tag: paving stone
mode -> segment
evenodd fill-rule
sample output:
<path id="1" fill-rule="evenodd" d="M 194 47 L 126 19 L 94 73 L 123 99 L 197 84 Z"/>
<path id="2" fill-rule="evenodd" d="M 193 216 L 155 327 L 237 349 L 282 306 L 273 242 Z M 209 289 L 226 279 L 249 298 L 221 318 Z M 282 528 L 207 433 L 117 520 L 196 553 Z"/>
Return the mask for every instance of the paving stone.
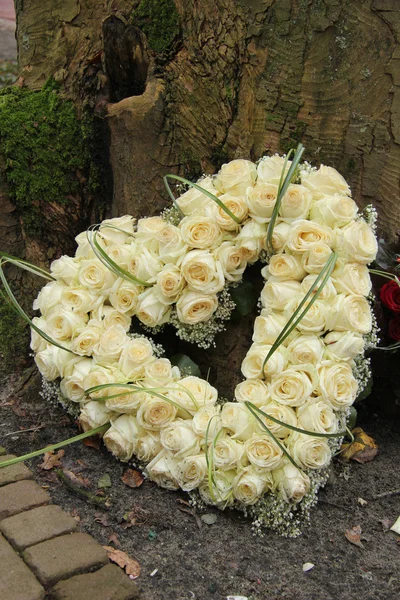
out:
<path id="1" fill-rule="evenodd" d="M 45 592 L 43 588 L 32 573 L 12 548 L 8 542 L 0 535 L 0 598 L 4 600 L 40 600 L 44 598 Z"/>
<path id="2" fill-rule="evenodd" d="M 4 519 L 29 509 L 49 503 L 51 499 L 48 493 L 32 480 L 25 480 L 9 484 L 0 488 L 0 520 Z"/>
<path id="3" fill-rule="evenodd" d="M 131 580 L 119 567 L 110 564 L 93 573 L 89 574 L 79 575 L 65 581 L 60 582 L 50 591 L 50 600 L 135 600 L 140 598 L 140 592 L 135 582 Z"/>
<path id="4" fill-rule="evenodd" d="M 108 562 L 108 557 L 106 551 L 92 537 L 87 534 L 81 533 L 72 533 L 72 534 L 61 536 L 48 541 L 42 542 L 29 548 L 23 552 L 23 558 L 33 571 L 41 583 L 46 587 L 51 587 L 60 580 L 69 578 L 76 574 L 83 573 L 95 570 L 102 566 Z"/>
<path id="5" fill-rule="evenodd" d="M 0 468 L 0 487 L 14 482 L 27 479 L 32 479 L 33 475 L 31 471 L 22 463 L 18 463 L 4 468 Z M 15 455 L 5 455 L 0 457 L 0 462 L 15 458 Z"/>
<path id="6" fill-rule="evenodd" d="M 58 506 L 53 505 L 49 505 L 33 509 L 8 518 L 0 522 L 0 530 L 7 539 L 16 549 L 21 551 L 28 547 L 64 534 L 71 533 L 77 529 L 77 522 L 69 515 Z"/>

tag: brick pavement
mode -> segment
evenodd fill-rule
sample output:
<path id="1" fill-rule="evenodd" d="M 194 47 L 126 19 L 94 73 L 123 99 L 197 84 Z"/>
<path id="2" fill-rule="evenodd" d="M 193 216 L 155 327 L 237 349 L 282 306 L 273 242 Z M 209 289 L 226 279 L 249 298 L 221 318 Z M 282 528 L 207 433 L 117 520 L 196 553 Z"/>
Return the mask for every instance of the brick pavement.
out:
<path id="1" fill-rule="evenodd" d="M 139 600 L 140 593 L 135 583 L 116 565 L 108 564 L 107 554 L 101 545 L 89 535 L 77 531 L 78 526 L 75 520 L 58 506 L 52 505 L 50 495 L 33 480 L 33 473 L 22 463 L 0 469 L 0 598 L 6 600 L 115 600 Z M 13 455 L 1 456 L 0 461 L 5 461 Z"/>

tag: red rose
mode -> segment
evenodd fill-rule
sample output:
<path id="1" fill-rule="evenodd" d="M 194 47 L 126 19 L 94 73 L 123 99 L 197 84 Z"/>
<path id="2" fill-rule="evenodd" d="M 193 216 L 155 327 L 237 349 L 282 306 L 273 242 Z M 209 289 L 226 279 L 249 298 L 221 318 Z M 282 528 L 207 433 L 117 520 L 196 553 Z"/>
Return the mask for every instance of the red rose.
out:
<path id="1" fill-rule="evenodd" d="M 396 313 L 400 313 L 400 287 L 396 281 L 391 280 L 383 285 L 380 291 L 380 297 L 383 304 L 391 310 Z"/>
<path id="2" fill-rule="evenodd" d="M 390 320 L 389 325 L 389 335 L 392 339 L 396 341 L 400 341 L 400 315 L 399 315 Z"/>

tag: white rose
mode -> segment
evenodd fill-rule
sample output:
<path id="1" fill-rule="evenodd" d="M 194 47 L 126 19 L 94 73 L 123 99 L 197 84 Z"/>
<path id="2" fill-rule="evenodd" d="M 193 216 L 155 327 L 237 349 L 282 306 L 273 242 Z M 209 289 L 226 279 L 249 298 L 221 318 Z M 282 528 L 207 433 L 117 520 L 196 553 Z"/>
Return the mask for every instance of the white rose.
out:
<path id="1" fill-rule="evenodd" d="M 194 456 L 188 456 L 179 462 L 177 469 L 178 479 L 181 489 L 185 491 L 190 491 L 200 486 L 207 476 L 207 462 L 204 454 L 198 454 Z"/>
<path id="2" fill-rule="evenodd" d="M 259 407 L 267 403 L 269 396 L 267 387 L 265 383 L 259 379 L 246 379 L 246 380 L 238 384 L 235 389 L 235 397 L 238 402 L 250 402 Z"/>
<path id="3" fill-rule="evenodd" d="M 84 377 L 88 374 L 92 367 L 92 360 L 90 359 L 84 358 L 75 363 L 73 369 L 72 374 L 62 379 L 60 385 L 61 392 L 64 397 L 74 402 L 82 402 L 85 398 L 85 394 Z"/>
<path id="4" fill-rule="evenodd" d="M 36 330 L 31 327 L 30 331 L 31 335 L 30 348 L 36 353 L 46 349 L 47 347 L 47 342 Z M 46 319 L 43 317 L 34 317 L 31 322 L 44 333 L 48 334 L 47 327 Z"/>
<path id="5" fill-rule="evenodd" d="M 146 432 L 146 435 L 141 436 L 137 439 L 136 439 L 134 451 L 135 454 L 139 460 L 145 462 L 149 462 L 154 459 L 157 454 L 163 449 L 160 441 L 158 433 Z"/>
<path id="6" fill-rule="evenodd" d="M 321 243 L 316 245 L 310 250 L 302 254 L 302 265 L 305 270 L 309 273 L 319 274 L 325 265 L 329 258 L 332 252 L 331 248 L 325 243 Z"/>
<path id="7" fill-rule="evenodd" d="M 283 371 L 287 364 L 287 356 L 284 348 L 277 349 L 270 357 L 263 368 L 264 361 L 272 346 L 262 344 L 253 344 L 247 353 L 245 358 L 242 363 L 241 368 L 241 372 L 246 379 L 264 379 Z"/>
<path id="8" fill-rule="evenodd" d="M 62 308 L 55 308 L 46 316 L 46 326 L 50 336 L 60 340 L 68 340 L 80 329 L 88 322 L 88 315 L 82 312 L 69 310 L 66 308 L 60 307 Z"/>
<path id="9" fill-rule="evenodd" d="M 353 294 L 366 296 L 370 293 L 372 286 L 371 280 L 367 266 L 356 262 L 349 262 L 336 268 L 332 275 L 332 281 L 338 293 Z"/>
<path id="10" fill-rule="evenodd" d="M 158 257 L 152 254 L 150 250 L 145 246 L 141 246 L 139 250 L 132 245 L 132 253 L 127 262 L 127 269 L 130 274 L 142 281 L 149 283 L 154 283 L 158 274 L 162 268 L 162 264 Z"/>
<path id="11" fill-rule="evenodd" d="M 177 457 L 181 457 L 198 454 L 200 451 L 200 447 L 199 438 L 192 428 L 191 421 L 187 420 L 178 419 L 166 426 L 160 433 L 160 440 L 163 447 Z"/>
<path id="12" fill-rule="evenodd" d="M 36 364 L 41 374 L 45 379 L 49 381 L 53 381 L 60 376 L 58 365 L 56 361 L 56 350 L 59 350 L 55 346 L 49 345 L 45 348 L 37 352 L 34 358 Z"/>
<path id="13" fill-rule="evenodd" d="M 325 195 L 331 196 L 337 193 L 343 195 L 351 196 L 350 189 L 345 179 L 334 168 L 323 165 L 316 171 L 310 171 L 302 170 L 300 174 L 301 176 L 301 183 L 311 191 L 315 199 L 319 199 Z"/>
<path id="14" fill-rule="evenodd" d="M 137 438 L 143 435 L 144 431 L 139 425 L 136 418 L 130 415 L 122 415 L 111 421 L 111 426 L 103 436 L 103 440 L 108 450 L 122 462 L 126 462 L 130 460 L 134 452 L 134 449 Z"/>
<path id="15" fill-rule="evenodd" d="M 84 378 L 84 386 L 85 390 L 91 389 L 91 388 L 104 385 L 118 383 L 125 383 L 126 379 L 123 373 L 114 367 L 103 367 L 96 364 Z M 109 387 L 90 393 L 91 398 L 103 398 L 116 394 L 115 387 Z"/>
<path id="16" fill-rule="evenodd" d="M 78 273 L 78 284 L 87 287 L 90 291 L 105 294 L 110 290 L 117 277 L 105 266 L 96 258 L 94 259 L 82 260 L 80 269 Z"/>
<path id="17" fill-rule="evenodd" d="M 309 190 L 301 185 L 290 184 L 285 195 L 283 196 L 279 211 L 281 218 L 290 223 L 299 219 L 307 219 L 309 213 L 312 200 L 312 195 Z"/>
<path id="18" fill-rule="evenodd" d="M 129 260 L 132 254 L 131 247 L 129 244 L 125 244 L 122 246 L 118 246 L 114 244 L 106 247 L 105 250 L 106 254 L 120 267 L 126 268 Z"/>
<path id="19" fill-rule="evenodd" d="M 340 254 L 347 256 L 351 262 L 355 261 L 364 264 L 369 264 L 375 259 L 378 248 L 377 241 L 374 233 L 368 224 L 363 221 L 356 221 L 349 224 L 338 232 L 336 244 Z"/>
<path id="20" fill-rule="evenodd" d="M 124 345 L 119 361 L 119 368 L 129 380 L 137 379 L 144 375 L 144 370 L 146 365 L 154 361 L 153 347 L 148 339 L 144 337 L 138 337 L 126 342 Z"/>
<path id="21" fill-rule="evenodd" d="M 228 429 L 234 439 L 242 440 L 245 441 L 256 429 L 256 420 L 244 404 L 233 402 L 227 402 L 222 406 L 221 414 L 222 426 Z"/>
<path id="22" fill-rule="evenodd" d="M 258 223 L 267 223 L 271 218 L 277 197 L 278 189 L 277 185 L 259 182 L 253 187 L 248 187 L 246 191 L 246 198 L 250 216 Z"/>
<path id="23" fill-rule="evenodd" d="M 119 312 L 131 317 L 135 314 L 136 306 L 137 308 L 139 294 L 143 291 L 143 287 L 130 282 L 121 278 L 117 278 L 109 293 L 109 300 L 112 306 Z"/>
<path id="24" fill-rule="evenodd" d="M 252 338 L 254 342 L 261 344 L 273 344 L 283 329 L 287 322 L 287 318 L 283 315 L 279 313 L 264 314 L 262 310 L 262 314 L 255 319 L 254 326 L 254 330 Z"/>
<path id="25" fill-rule="evenodd" d="M 180 322 L 192 325 L 198 323 L 208 321 L 217 309 L 218 305 L 218 299 L 216 295 L 211 295 L 188 290 L 184 290 L 176 305 L 177 313 Z"/>
<path id="26" fill-rule="evenodd" d="M 327 403 L 319 397 L 315 398 L 312 398 L 297 410 L 297 416 L 300 428 L 306 430 L 325 434 L 326 433 L 330 434 L 337 432 L 337 419 L 331 405 Z"/>
<path id="27" fill-rule="evenodd" d="M 171 304 L 177 301 L 185 285 L 185 281 L 179 268 L 171 264 L 166 264 L 157 276 L 157 287 L 160 293 L 162 301 L 166 304 Z"/>
<path id="28" fill-rule="evenodd" d="M 257 261 L 260 252 L 263 246 L 263 241 L 266 235 L 266 225 L 258 223 L 253 220 L 249 220 L 242 228 L 236 238 L 236 246 L 240 251 L 244 260 L 249 263 L 253 263 Z"/>
<path id="29" fill-rule="evenodd" d="M 172 264 L 179 266 L 183 258 L 188 251 L 188 247 L 184 242 L 182 238 L 180 229 L 177 227 L 170 224 L 166 224 L 160 231 L 156 233 L 155 238 L 158 243 L 158 251 L 159 259 L 165 264 Z"/>
<path id="30" fill-rule="evenodd" d="M 139 219 L 137 225 L 137 233 L 136 238 L 142 243 L 150 240 L 156 235 L 165 227 L 166 223 L 162 217 L 158 216 L 154 216 L 152 217 L 147 217 Z"/>
<path id="31" fill-rule="evenodd" d="M 207 442 L 211 442 L 221 429 L 222 425 L 220 413 L 221 413 L 221 407 L 212 402 L 201 407 L 194 413 L 192 424 L 193 431 L 202 438 L 207 438 Z"/>
<path id="32" fill-rule="evenodd" d="M 275 436 L 282 439 L 287 438 L 291 431 L 288 427 L 275 422 L 267 417 L 271 416 L 285 424 L 290 425 L 295 427 L 298 426 L 296 412 L 291 407 L 283 405 L 273 401 L 270 401 L 269 403 L 260 407 L 260 409 L 266 414 L 264 415 L 257 413 L 258 416 L 266 426 L 273 434 Z M 259 428 L 264 434 L 265 431 L 260 424 Z"/>
<path id="33" fill-rule="evenodd" d="M 372 327 L 372 321 L 371 310 L 368 301 L 362 296 L 350 294 L 351 295 L 339 294 L 332 303 L 327 314 L 327 326 L 328 330 L 345 331 L 351 330 L 363 334 L 368 333 Z"/>
<path id="34" fill-rule="evenodd" d="M 215 187 L 222 193 L 229 193 L 238 196 L 243 196 L 245 193 L 248 186 L 252 186 L 255 182 L 257 177 L 257 170 L 255 165 L 250 161 L 241 159 L 237 159 L 228 163 L 223 164 L 214 182 Z"/>
<path id="35" fill-rule="evenodd" d="M 84 431 L 86 431 L 102 426 L 109 422 L 113 414 L 113 413 L 106 408 L 101 402 L 93 401 L 89 401 L 82 406 L 79 418 L 79 420 Z"/>
<path id="36" fill-rule="evenodd" d="M 107 398 L 105 403 L 106 407 L 118 413 L 129 414 L 136 413 L 137 409 L 151 397 L 143 391 L 132 390 L 130 394 L 128 388 L 124 387 L 112 387 L 105 390 L 106 393 L 104 394 Z"/>
<path id="37" fill-rule="evenodd" d="M 108 329 L 113 326 L 117 325 L 121 325 L 125 331 L 129 330 L 131 322 L 131 318 L 127 315 L 116 310 L 114 307 L 106 305 L 101 305 L 91 312 L 91 319 L 88 324 L 90 326 L 97 327 L 101 327 L 104 329 Z"/>
<path id="38" fill-rule="evenodd" d="M 297 464 L 306 469 L 320 469 L 326 466 L 330 462 L 331 456 L 331 451 L 326 440 L 321 438 L 315 438 L 305 434 L 294 433 L 289 437 L 287 448 L 293 458 Z"/>
<path id="39" fill-rule="evenodd" d="M 361 334 L 350 331 L 341 332 L 333 331 L 327 334 L 324 338 L 325 348 L 324 358 L 342 361 L 340 360 L 348 361 L 352 360 L 364 351 L 365 342 Z"/>
<path id="40" fill-rule="evenodd" d="M 179 460 L 170 455 L 164 448 L 146 467 L 146 471 L 150 479 L 151 480 L 161 487 L 171 490 L 175 490 L 179 489 L 178 472 L 178 468 Z"/>
<path id="41" fill-rule="evenodd" d="M 104 297 L 91 293 L 86 287 L 81 286 L 72 288 L 68 287 L 63 290 L 60 299 L 61 304 L 70 310 L 84 312 L 88 312 L 93 310 L 99 306 L 103 301 Z"/>
<path id="42" fill-rule="evenodd" d="M 211 249 L 219 246 L 222 240 L 222 232 L 214 217 L 208 217 L 200 215 L 194 215 L 183 218 L 179 225 L 183 241 L 191 248 L 202 249 Z"/>
<path id="43" fill-rule="evenodd" d="M 325 348 L 322 339 L 314 335 L 300 335 L 293 340 L 288 346 L 289 360 L 294 364 L 312 364 L 314 365 L 320 362 Z"/>
<path id="44" fill-rule="evenodd" d="M 62 295 L 65 290 L 69 290 L 69 287 L 62 281 L 55 281 L 47 284 L 41 289 L 37 297 L 33 303 L 33 310 L 40 310 L 43 316 L 46 316 L 51 310 L 59 305 L 61 301 Z"/>
<path id="45" fill-rule="evenodd" d="M 248 438 L 245 443 L 245 450 L 250 463 L 257 467 L 264 468 L 270 470 L 278 468 L 282 460 L 283 452 L 279 446 L 274 442 L 268 434 L 255 434 Z"/>
<path id="46" fill-rule="evenodd" d="M 222 290 L 225 284 L 225 280 L 221 265 L 209 251 L 195 250 L 188 253 L 182 261 L 181 270 L 190 290 L 207 294 L 214 294 Z"/>
<path id="47" fill-rule="evenodd" d="M 332 195 L 334 196 L 325 196 L 323 197 L 312 205 L 310 213 L 310 219 L 323 225 L 326 225 L 331 228 L 344 226 L 356 218 L 358 210 L 356 203 L 349 196 L 337 194 Z"/>
<path id="48" fill-rule="evenodd" d="M 301 285 L 299 281 L 293 280 L 281 280 L 275 277 L 270 277 L 263 287 L 261 294 L 261 301 L 264 308 L 268 308 L 269 311 L 276 310 L 283 311 L 290 300 L 301 292 Z"/>
<path id="49" fill-rule="evenodd" d="M 174 405 L 166 400 L 156 397 L 151 397 L 141 405 L 137 413 L 137 418 L 139 423 L 144 429 L 152 431 L 157 431 L 164 427 L 176 419 L 177 409 Z"/>
<path id="50" fill-rule="evenodd" d="M 213 454 L 213 461 L 216 468 L 223 470 L 229 470 L 237 468 L 247 463 L 245 455 L 245 447 L 243 442 L 233 439 L 227 435 L 219 437 L 215 444 L 209 448 L 209 452 Z"/>
<path id="51" fill-rule="evenodd" d="M 82 231 L 79 235 L 75 237 L 75 241 L 77 242 L 78 246 L 75 253 L 76 258 L 91 258 L 89 259 L 95 258 L 95 255 L 88 240 L 86 231 Z"/>
<path id="52" fill-rule="evenodd" d="M 150 327 L 155 327 L 168 322 L 171 310 L 170 306 L 165 304 L 159 300 L 159 298 L 155 286 L 147 290 L 139 295 L 138 302 L 136 310 L 136 314 L 139 320 L 147 326 Z"/>
<path id="53" fill-rule="evenodd" d="M 119 361 L 119 358 L 124 347 L 129 340 L 124 328 L 120 325 L 115 325 L 104 331 L 100 337 L 99 341 L 93 348 L 93 355 L 95 363 L 103 365 L 111 364 Z"/>
<path id="54" fill-rule="evenodd" d="M 274 155 L 269 157 L 263 157 L 260 161 L 257 168 L 258 181 L 267 182 L 273 182 L 278 184 L 281 178 L 282 174 L 285 164 L 285 158 L 278 155 Z M 284 174 L 281 180 L 283 180 L 289 169 L 291 165 L 291 161 L 287 161 Z"/>
<path id="55" fill-rule="evenodd" d="M 57 280 L 62 279 L 67 285 L 71 285 L 77 281 L 78 273 L 80 269 L 81 262 L 79 258 L 74 258 L 64 255 L 58 259 L 52 262 L 50 269 L 51 273 Z"/>
<path id="56" fill-rule="evenodd" d="M 281 404 L 296 407 L 303 405 L 308 400 L 312 393 L 314 388 L 314 380 L 313 382 L 314 368 L 310 365 L 294 365 L 277 375 L 273 376 L 269 389 L 272 399 Z"/>
<path id="57" fill-rule="evenodd" d="M 358 385 L 356 380 L 353 375 L 351 367 L 345 363 L 339 363 L 330 361 L 322 362 L 318 369 L 318 374 L 319 378 L 318 387 L 320 394 L 325 401 L 330 403 L 335 410 L 344 410 L 353 403 L 357 395 Z"/>
<path id="58" fill-rule="evenodd" d="M 126 215 L 121 217 L 104 220 L 101 224 L 100 231 L 102 236 L 106 241 L 108 245 L 114 244 L 119 245 L 125 244 L 129 237 L 133 236 L 134 230 L 134 225 L 135 221 L 133 217 L 129 215 Z"/>
<path id="59" fill-rule="evenodd" d="M 200 190 L 191 187 L 183 194 L 177 198 L 177 203 L 183 214 L 188 215 L 193 213 L 204 214 L 205 209 L 212 206 L 215 202 Z M 213 181 L 210 176 L 196 181 L 197 185 L 216 196 L 219 195 L 218 191 L 214 186 Z"/>
<path id="60" fill-rule="evenodd" d="M 237 282 L 241 281 L 243 273 L 247 267 L 247 263 L 239 249 L 230 242 L 223 242 L 219 248 L 214 251 L 214 255 L 221 266 L 224 277 L 227 281 Z"/>
<path id="61" fill-rule="evenodd" d="M 213 474 L 213 481 L 211 489 L 207 483 L 200 484 L 199 491 L 200 495 L 203 501 L 207 504 L 218 506 L 225 508 L 233 503 L 234 499 L 232 488 L 233 481 L 236 475 L 236 470 L 226 471 L 217 469 Z"/>
<path id="62" fill-rule="evenodd" d="M 297 325 L 297 329 L 304 334 L 313 334 L 320 335 L 327 327 L 327 320 L 331 307 L 324 301 L 318 299 L 309 305 L 310 300 L 302 307 L 301 312 L 303 312 L 308 306 L 308 310 Z M 286 320 L 289 320 L 304 298 L 303 294 L 300 295 L 287 302 L 286 309 L 284 313 Z"/>
<path id="63" fill-rule="evenodd" d="M 253 467 L 247 467 L 247 468 L 238 472 L 233 482 L 233 492 L 234 496 L 239 503 L 246 505 L 252 505 L 256 503 L 267 489 L 271 487 L 271 485 L 268 480 L 266 473 L 263 473 L 261 469 L 256 469 Z"/>
<path id="64" fill-rule="evenodd" d="M 223 194 L 220 198 L 221 201 L 239 221 L 241 223 L 237 223 L 222 207 L 215 203 L 212 211 L 213 215 L 221 229 L 232 232 L 236 231 L 240 228 L 240 224 L 246 219 L 248 212 L 248 208 L 245 199 L 239 196 L 234 196 L 230 194 Z"/>
<path id="65" fill-rule="evenodd" d="M 187 417 L 187 412 L 195 414 L 198 409 L 206 404 L 215 403 L 218 398 L 218 391 L 206 381 L 196 376 L 188 376 L 181 379 L 171 390 L 171 395 L 174 399 L 182 408 L 186 412 L 185 416 Z"/>
<path id="66" fill-rule="evenodd" d="M 162 385 L 164 386 L 180 378 L 180 373 L 178 367 L 173 367 L 168 359 L 164 358 L 160 358 L 148 363 L 144 367 L 144 375 L 143 384 L 147 387 L 157 387 Z"/>
<path id="67" fill-rule="evenodd" d="M 322 243 L 331 246 L 333 239 L 332 230 L 325 226 L 306 220 L 298 220 L 293 223 L 288 234 L 286 245 L 292 252 L 299 253 L 307 252 L 311 250 Z"/>
<path id="68" fill-rule="evenodd" d="M 272 256 L 268 265 L 262 269 L 262 275 L 265 277 L 264 273 L 268 270 L 269 275 L 279 278 L 289 280 L 294 280 L 301 281 L 306 276 L 306 272 L 302 266 L 300 257 L 284 253 L 276 254 Z"/>
<path id="69" fill-rule="evenodd" d="M 309 492 L 311 485 L 309 477 L 290 463 L 288 462 L 272 472 L 274 483 L 284 501 L 288 502 L 296 503 L 300 502 L 305 495 Z"/>
<path id="70" fill-rule="evenodd" d="M 319 300 L 329 303 L 336 297 L 337 293 L 334 285 L 331 279 L 328 279 L 323 287 L 322 287 L 318 297 Z M 305 296 L 314 284 L 318 276 L 315 274 L 308 274 L 303 280 L 301 284 L 301 290 Z M 315 294 L 321 286 L 322 282 L 321 280 L 314 289 L 313 293 L 311 294 Z"/>
<path id="71" fill-rule="evenodd" d="M 272 245 L 274 252 L 283 252 L 292 226 L 288 223 L 282 222 L 277 222 L 273 230 L 272 239 Z M 266 237 L 263 246 L 264 250 L 269 250 L 266 246 Z"/>

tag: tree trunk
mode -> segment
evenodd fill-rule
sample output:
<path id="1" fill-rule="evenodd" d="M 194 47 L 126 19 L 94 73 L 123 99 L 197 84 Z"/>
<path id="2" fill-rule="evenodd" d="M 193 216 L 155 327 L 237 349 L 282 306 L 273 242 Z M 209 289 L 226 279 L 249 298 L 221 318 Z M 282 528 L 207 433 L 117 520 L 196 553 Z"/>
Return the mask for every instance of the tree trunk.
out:
<path id="1" fill-rule="evenodd" d="M 397 0 L 193 0 L 175 0 L 176 14 L 173 0 L 116 0 L 97 3 L 92 0 L 16 0 L 20 84 L 32 90 L 39 90 L 51 76 L 60 85 L 60 96 L 73 102 L 79 117 L 89 113 L 95 117 L 93 124 L 101 167 L 100 181 L 112 179 L 113 192 L 105 184 L 100 208 L 94 194 L 81 185 L 73 201 L 50 206 L 50 213 L 57 209 L 57 220 L 47 218 L 47 207 L 38 199 L 45 220 L 44 235 L 36 240 L 26 232 L 23 212 L 12 209 L 13 197 L 2 203 L 0 221 L 1 246 L 9 248 L 22 243 L 28 255 L 44 262 L 63 251 L 71 251 L 73 236 L 95 218 L 128 213 L 138 216 L 157 214 L 168 202 L 161 177 L 171 171 L 194 178 L 204 172 L 214 172 L 224 161 L 239 157 L 255 160 L 267 152 L 285 152 L 300 141 L 306 146 L 306 158 L 315 164 L 323 163 L 336 167 L 351 184 L 354 196 L 360 207 L 372 202 L 379 210 L 379 231 L 389 242 L 395 242 L 400 228 L 399 192 L 400 182 L 400 9 Z M 237 380 L 239 364 L 249 343 L 248 323 L 242 322 L 223 337 L 224 350 L 214 356 L 212 377 L 227 396 Z M 228 355 L 232 368 L 228 375 L 222 363 Z"/>

